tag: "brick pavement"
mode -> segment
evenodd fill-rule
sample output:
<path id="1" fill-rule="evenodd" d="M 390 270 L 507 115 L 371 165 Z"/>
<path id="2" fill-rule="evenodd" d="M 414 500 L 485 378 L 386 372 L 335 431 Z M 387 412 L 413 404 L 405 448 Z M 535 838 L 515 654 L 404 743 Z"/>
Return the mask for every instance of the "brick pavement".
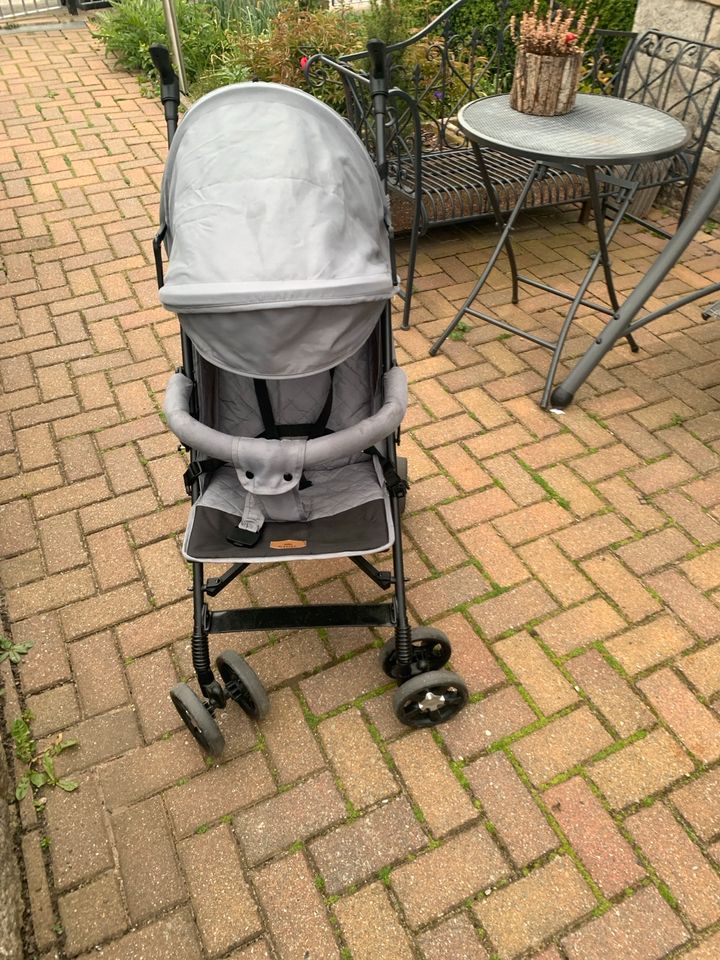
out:
<path id="1" fill-rule="evenodd" d="M 405 444 L 414 481 L 406 521 L 411 610 L 447 629 L 474 701 L 453 723 L 430 734 L 399 727 L 369 633 L 306 631 L 291 638 L 235 637 L 270 688 L 274 711 L 260 731 L 233 709 L 222 717 L 229 747 L 221 765 L 208 766 L 168 705 L 167 688 L 189 672 L 187 574 L 178 549 L 187 510 L 180 483 L 182 461 L 159 413 L 162 390 L 179 353 L 176 323 L 158 307 L 149 253 L 165 147 L 160 105 L 140 96 L 135 78 L 109 70 L 87 32 L 74 32 L 4 33 L 0 78 L 3 286 L 0 290 L 0 544 L 2 584 L 16 641 L 35 643 L 14 676 L 2 665 L 7 723 L 27 708 L 37 736 L 77 735 L 80 747 L 63 755 L 62 769 L 81 783 L 73 795 L 51 790 L 44 808 L 20 803 L 25 874 L 34 934 L 29 956 L 256 960 L 308 958 L 613 960 L 710 959 L 720 950 L 720 719 L 720 363 L 720 322 L 702 323 L 693 305 L 639 333 L 640 355 L 617 348 L 562 418 L 543 413 L 535 406 L 548 357 L 533 345 L 478 326 L 430 360 L 426 349 L 464 294 L 493 237 L 488 229 L 435 233 L 423 243 L 412 331 L 398 334 L 398 353 L 412 383 Z M 349 564 L 261 568 L 227 591 L 237 603 L 367 596 L 368 585 Z M 569 212 L 526 219 L 517 233 L 522 267 L 563 281 L 593 245 Z M 700 235 L 664 292 L 677 292 L 719 273 L 720 236 Z M 539 332 L 559 324 L 552 300 L 540 293 L 511 306 L 500 278 L 487 296 L 500 312 Z M 630 227 L 620 232 L 616 265 L 623 290 L 632 287 L 659 246 L 651 234 Z M 597 322 L 585 314 L 569 342 L 568 356 L 580 354 Z"/>

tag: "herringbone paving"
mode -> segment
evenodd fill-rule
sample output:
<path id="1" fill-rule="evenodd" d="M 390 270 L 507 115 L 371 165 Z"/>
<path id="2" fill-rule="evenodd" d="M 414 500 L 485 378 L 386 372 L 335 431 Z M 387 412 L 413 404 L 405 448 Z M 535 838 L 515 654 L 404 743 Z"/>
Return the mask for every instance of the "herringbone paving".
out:
<path id="1" fill-rule="evenodd" d="M 0 78 L 3 282 L 0 303 L 0 537 L 2 583 L 15 642 L 34 644 L 17 668 L 1 664 L 6 724 L 26 710 L 41 746 L 60 731 L 80 742 L 58 759 L 59 772 L 80 781 L 75 793 L 46 789 L 18 804 L 32 934 L 27 957 L 274 960 L 463 960 L 663 960 L 714 960 L 720 953 L 720 550 L 720 321 L 702 322 L 698 306 L 685 307 L 640 333 L 640 355 L 618 346 L 561 417 L 540 412 L 537 402 L 548 356 L 531 344 L 484 326 L 467 330 L 431 360 L 426 349 L 465 295 L 495 236 L 489 227 L 433 234 L 423 242 L 413 327 L 396 338 L 412 393 L 403 445 L 413 480 L 406 522 L 409 598 L 414 617 L 443 627 L 454 645 L 453 664 L 469 683 L 473 701 L 455 721 L 435 731 L 410 731 L 396 723 L 375 649 L 382 637 L 345 630 L 219 638 L 247 654 L 271 692 L 272 713 L 259 729 L 232 708 L 221 718 L 229 749 L 220 764 L 208 764 L 179 722 L 166 691 L 189 673 L 190 580 L 178 546 L 188 510 L 181 483 L 183 460 L 160 415 L 163 387 L 178 358 L 178 325 L 158 305 L 149 252 L 165 150 L 161 108 L 140 95 L 136 79 L 110 68 L 88 32 L 4 33 Z M 368 599 L 376 590 L 350 563 L 262 567 L 226 591 L 233 604 Z M 593 241 L 572 210 L 525 219 L 516 235 L 522 267 L 563 286 L 583 269 Z M 720 236 L 701 233 L 656 300 L 720 277 Z M 505 278 L 498 275 L 485 301 L 531 331 L 556 330 L 558 302 L 540 293 L 509 305 Z M 615 268 L 626 291 L 643 275 L 660 245 L 652 234 L 631 226 L 621 230 Z M 568 358 L 581 354 L 597 321 L 585 313 L 569 343 Z"/>

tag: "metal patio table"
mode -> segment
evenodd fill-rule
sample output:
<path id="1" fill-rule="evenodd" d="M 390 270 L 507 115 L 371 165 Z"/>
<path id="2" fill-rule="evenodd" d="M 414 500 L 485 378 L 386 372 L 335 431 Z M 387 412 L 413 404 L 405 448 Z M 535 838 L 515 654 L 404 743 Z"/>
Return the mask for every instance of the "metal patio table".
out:
<path id="1" fill-rule="evenodd" d="M 458 124 L 471 143 L 501 236 L 491 256 L 468 298 L 429 352 L 434 355 L 465 315 L 484 320 L 508 332 L 515 333 L 553 352 L 540 406 L 547 409 L 560 356 L 571 325 L 581 304 L 614 318 L 620 307 L 615 289 L 608 249 L 638 188 L 637 171 L 641 163 L 670 157 L 684 147 L 690 135 L 683 123 L 656 108 L 613 97 L 579 93 L 574 110 L 563 116 L 541 117 L 520 113 L 510 108 L 508 95 L 497 95 L 473 101 L 459 111 Z M 550 167 L 586 177 L 599 246 L 574 296 L 518 272 L 511 240 L 512 229 L 536 181 L 541 180 Z M 472 307 L 504 249 L 509 259 L 512 282 L 512 303 L 518 303 L 520 283 L 548 292 L 571 302 L 556 342 L 546 340 Z M 485 147 L 535 161 L 530 174 L 507 221 L 503 221 L 500 207 L 483 154 Z M 599 266 L 602 266 L 610 307 L 584 298 Z M 630 333 L 626 336 L 633 350 L 638 350 Z M 612 210 L 606 202 L 612 197 Z"/>

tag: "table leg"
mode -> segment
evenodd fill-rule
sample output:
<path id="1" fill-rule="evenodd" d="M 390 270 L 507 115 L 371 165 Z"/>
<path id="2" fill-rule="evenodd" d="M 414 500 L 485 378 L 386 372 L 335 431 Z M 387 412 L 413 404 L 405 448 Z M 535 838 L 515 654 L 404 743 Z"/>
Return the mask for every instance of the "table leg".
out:
<path id="1" fill-rule="evenodd" d="M 580 285 L 567 313 L 554 348 L 540 405 L 544 409 L 548 408 L 553 384 L 563 348 L 573 320 L 589 286 L 599 266 L 603 266 L 608 293 L 616 315 L 619 308 L 612 278 L 608 248 L 624 218 L 627 209 L 635 193 L 636 185 L 633 181 L 626 181 L 628 186 L 622 187 L 625 191 L 610 227 L 605 232 L 603 220 L 597 220 L 597 213 L 602 214 L 596 177 L 592 169 L 586 167 L 591 193 L 591 200 L 596 218 L 596 226 L 599 248 L 592 260 L 587 272 Z"/>
<path id="2" fill-rule="evenodd" d="M 518 278 L 516 264 L 510 238 L 515 223 L 542 165 L 536 162 L 507 221 L 503 222 L 502 216 L 493 185 L 483 158 L 478 155 L 482 152 L 476 149 L 480 169 L 497 224 L 502 228 L 501 236 L 482 273 L 468 297 L 451 322 L 430 348 L 430 355 L 436 355 L 445 341 L 471 307 L 488 278 L 503 250 L 507 253 L 510 263 L 513 285 L 513 302 L 517 303 L 518 293 Z M 507 324 L 502 326 L 507 330 Z"/>
<path id="3" fill-rule="evenodd" d="M 592 209 L 595 220 L 596 230 L 605 280 L 605 284 L 613 311 L 617 313 L 619 304 L 614 285 L 606 235 L 604 224 L 605 220 L 606 204 L 601 201 L 596 174 L 594 168 L 588 166 L 585 171 L 589 186 Z M 632 335 L 628 334 L 627 339 L 633 352 L 638 352 L 639 348 Z M 634 181 L 636 173 L 636 167 L 632 167 L 629 177 L 630 182 Z M 631 188 L 632 192 L 627 198 L 628 206 L 636 190 Z"/>

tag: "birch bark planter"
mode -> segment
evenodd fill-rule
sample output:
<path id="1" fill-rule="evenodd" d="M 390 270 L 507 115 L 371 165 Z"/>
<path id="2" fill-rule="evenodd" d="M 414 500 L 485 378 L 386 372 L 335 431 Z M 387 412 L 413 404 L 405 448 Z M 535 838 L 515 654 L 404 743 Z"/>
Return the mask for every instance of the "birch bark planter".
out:
<path id="1" fill-rule="evenodd" d="M 554 116 L 568 113 L 573 108 L 579 84 L 582 55 L 582 51 L 560 56 L 541 55 L 518 50 L 513 82 L 510 97 L 510 104 L 513 109 L 523 113 L 541 116 Z"/>

